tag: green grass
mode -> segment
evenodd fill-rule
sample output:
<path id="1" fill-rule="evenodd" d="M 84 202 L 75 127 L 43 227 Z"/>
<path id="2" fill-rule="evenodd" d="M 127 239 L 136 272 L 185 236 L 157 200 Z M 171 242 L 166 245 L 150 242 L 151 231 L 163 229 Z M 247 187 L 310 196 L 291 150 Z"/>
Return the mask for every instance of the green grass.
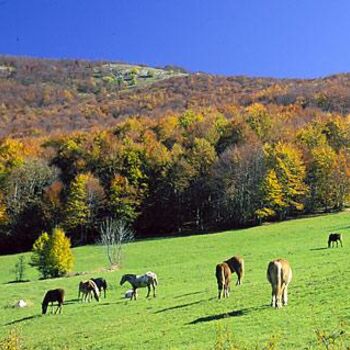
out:
<path id="1" fill-rule="evenodd" d="M 350 321 L 350 305 L 349 298 L 350 274 L 349 251 L 350 213 L 345 213 L 307 218 L 253 228 L 208 235 L 141 241 L 126 246 L 124 266 L 120 271 L 108 272 L 103 269 L 107 264 L 103 247 L 88 246 L 74 249 L 76 272 L 91 272 L 82 276 L 40 281 L 36 270 L 28 269 L 27 276 L 31 282 L 7 284 L 15 277 L 8 271 L 13 267 L 18 256 L 0 256 L 0 338 L 4 337 L 14 327 L 18 328 L 25 345 L 32 349 L 214 349 L 218 326 L 228 330 L 236 341 L 250 348 L 276 337 L 279 349 L 304 349 L 316 342 L 315 329 L 331 332 Z M 269 307 L 271 290 L 266 278 L 266 268 L 269 260 L 282 256 L 290 261 L 294 277 L 289 289 L 289 306 L 278 310 Z M 230 299 L 218 301 L 214 273 L 216 263 L 237 253 L 245 257 L 246 275 L 242 286 L 236 287 L 232 282 Z M 158 298 L 145 299 L 146 290 L 140 290 L 137 302 L 125 301 L 122 296 L 128 286 L 120 287 L 118 283 L 123 273 L 142 273 L 149 270 L 156 272 L 159 278 Z M 78 282 L 90 276 L 104 276 L 110 285 L 108 296 L 99 303 L 81 304 L 76 302 Z M 41 300 L 46 290 L 54 287 L 65 287 L 67 304 L 63 307 L 63 314 L 41 316 Z M 344 233 L 344 248 L 325 249 L 328 235 L 332 230 Z M 7 307 L 21 298 L 31 301 L 31 306 L 24 309 L 16 309 Z"/>

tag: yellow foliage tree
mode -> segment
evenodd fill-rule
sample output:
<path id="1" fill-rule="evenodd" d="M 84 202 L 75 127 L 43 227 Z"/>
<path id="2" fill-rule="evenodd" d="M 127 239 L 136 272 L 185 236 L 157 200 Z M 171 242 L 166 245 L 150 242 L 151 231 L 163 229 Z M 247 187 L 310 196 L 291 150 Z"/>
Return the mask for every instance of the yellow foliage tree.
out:
<path id="1" fill-rule="evenodd" d="M 68 272 L 72 270 L 74 261 L 71 246 L 70 239 L 66 237 L 64 231 L 59 228 L 55 228 L 50 236 L 45 232 L 35 241 L 32 249 L 31 266 L 37 267 L 44 278 L 64 276 Z"/>

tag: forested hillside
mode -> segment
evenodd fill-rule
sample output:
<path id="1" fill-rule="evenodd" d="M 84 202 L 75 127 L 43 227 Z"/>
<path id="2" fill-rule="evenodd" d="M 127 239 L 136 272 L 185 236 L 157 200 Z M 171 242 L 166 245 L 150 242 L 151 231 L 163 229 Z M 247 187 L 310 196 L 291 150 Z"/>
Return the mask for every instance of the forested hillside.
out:
<path id="1" fill-rule="evenodd" d="M 266 220 L 279 220 L 304 214 L 341 210 L 350 197 L 350 119 L 347 114 L 350 104 L 349 76 L 344 75 L 312 80 L 287 80 L 220 77 L 203 74 L 188 74 L 177 68 L 159 69 L 105 62 L 57 61 L 3 57 L 0 61 L 0 120 L 3 137 L 0 144 L 0 250 L 5 252 L 28 249 L 42 231 L 61 225 L 76 245 L 94 241 L 98 238 L 100 221 L 109 216 L 125 220 L 133 226 L 138 237 L 188 232 L 201 232 L 260 224 Z"/>
<path id="2" fill-rule="evenodd" d="M 170 113 L 181 113 L 188 109 L 214 107 L 225 114 L 232 104 L 246 107 L 254 102 L 286 106 L 292 104 L 307 110 L 310 115 L 314 110 L 347 114 L 350 109 L 350 75 L 337 75 L 321 79 L 303 80 L 215 76 L 201 73 L 188 74 L 179 68 L 170 66 L 161 69 L 110 62 L 95 62 L 75 60 L 50 60 L 2 56 L 0 60 L 0 136 L 12 134 L 16 136 L 45 135 L 49 132 L 63 132 L 115 125 L 118 119 L 129 116 L 145 116 L 158 117 Z"/>

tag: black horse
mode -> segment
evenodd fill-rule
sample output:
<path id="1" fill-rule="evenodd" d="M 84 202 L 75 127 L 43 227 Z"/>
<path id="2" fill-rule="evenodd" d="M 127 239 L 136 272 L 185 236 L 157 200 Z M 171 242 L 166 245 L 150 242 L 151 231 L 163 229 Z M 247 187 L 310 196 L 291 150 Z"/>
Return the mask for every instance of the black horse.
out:
<path id="1" fill-rule="evenodd" d="M 336 242 L 338 248 L 338 241 L 340 242 L 341 246 L 342 247 L 343 247 L 342 242 L 342 234 L 338 233 L 331 233 L 330 235 L 329 233 L 328 244 L 328 248 L 332 247 L 330 246 L 334 247 L 334 242 Z"/>
<path id="2" fill-rule="evenodd" d="M 100 277 L 98 278 L 91 278 L 92 281 L 96 284 L 98 288 L 100 293 L 101 293 L 102 289 L 104 293 L 104 298 L 106 298 L 107 283 L 105 279 Z"/>
<path id="3" fill-rule="evenodd" d="M 64 301 L 65 290 L 61 289 L 53 289 L 55 290 L 50 290 L 46 293 L 42 303 L 42 314 L 46 314 L 47 310 L 48 304 L 51 303 L 51 310 L 53 314 L 53 304 L 54 302 L 58 302 L 58 306 L 55 312 L 55 315 L 59 309 L 59 314 L 60 312 L 61 314 Z"/>

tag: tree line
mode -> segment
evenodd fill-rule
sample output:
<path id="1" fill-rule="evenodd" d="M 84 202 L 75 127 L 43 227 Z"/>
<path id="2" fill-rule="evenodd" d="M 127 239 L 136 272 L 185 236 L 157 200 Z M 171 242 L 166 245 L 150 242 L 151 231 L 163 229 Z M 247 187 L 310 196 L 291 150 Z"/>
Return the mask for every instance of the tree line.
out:
<path id="1" fill-rule="evenodd" d="M 280 106 L 255 103 L 244 108 L 232 104 L 229 117 L 214 108 L 190 110 L 177 114 L 166 114 L 159 118 L 129 117 L 110 129 L 37 138 L 20 139 L 8 138 L 2 139 L 0 145 L 0 248 L 2 253 L 29 249 L 42 232 L 50 232 L 57 226 L 62 227 L 74 245 L 95 242 L 101 222 L 107 218 L 121 219 L 133 226 L 137 237 L 156 236 L 188 232 L 201 232 L 256 225 L 268 220 L 282 220 L 304 214 L 341 210 L 349 198 L 350 188 L 350 118 L 338 115 L 322 113 L 306 114 L 299 105 Z"/>

